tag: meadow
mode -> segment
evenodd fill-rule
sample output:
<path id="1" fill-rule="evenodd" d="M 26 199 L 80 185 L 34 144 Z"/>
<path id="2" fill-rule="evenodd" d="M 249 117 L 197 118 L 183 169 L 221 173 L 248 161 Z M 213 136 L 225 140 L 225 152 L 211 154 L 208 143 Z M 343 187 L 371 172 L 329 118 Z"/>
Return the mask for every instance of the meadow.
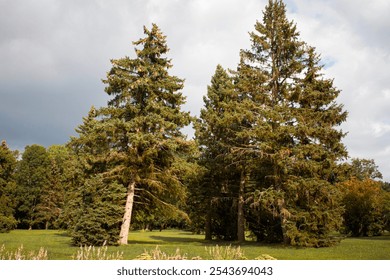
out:
<path id="1" fill-rule="evenodd" d="M 181 255 L 185 255 L 189 259 L 198 256 L 207 260 L 207 248 L 215 246 L 240 246 L 245 255 L 249 259 L 254 259 L 259 256 L 265 254 L 273 257 L 279 260 L 390 260 L 390 235 L 377 237 L 355 238 L 348 238 L 344 239 L 337 245 L 333 247 L 323 248 L 299 248 L 277 244 L 261 244 L 254 242 L 248 241 L 239 245 L 234 243 L 211 241 L 205 241 L 203 235 L 197 235 L 190 232 L 175 230 L 166 230 L 162 231 L 132 231 L 129 236 L 129 244 L 118 247 L 114 246 L 108 247 L 107 252 L 110 253 L 119 252 L 123 253 L 123 259 L 133 259 L 145 252 L 145 250 L 153 250 L 158 246 L 160 250 L 169 254 L 173 254 L 179 249 Z M 0 244 L 5 246 L 5 251 L 15 251 L 23 244 L 23 250 L 27 252 L 32 251 L 37 252 L 42 247 L 46 249 L 48 259 L 53 260 L 70 260 L 74 258 L 79 248 L 71 245 L 71 239 L 67 236 L 66 232 L 53 230 L 15 230 L 8 233 L 0 234 Z"/>

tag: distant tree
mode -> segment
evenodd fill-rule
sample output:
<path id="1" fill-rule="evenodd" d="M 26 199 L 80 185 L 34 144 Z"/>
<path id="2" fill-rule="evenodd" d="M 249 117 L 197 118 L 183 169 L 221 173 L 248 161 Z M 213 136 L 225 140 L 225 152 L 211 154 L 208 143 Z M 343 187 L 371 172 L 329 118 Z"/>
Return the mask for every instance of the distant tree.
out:
<path id="1" fill-rule="evenodd" d="M 383 182 L 382 185 L 382 189 L 386 191 L 386 192 L 390 192 L 390 183 L 388 182 Z"/>
<path id="2" fill-rule="evenodd" d="M 343 204 L 345 208 L 344 218 L 345 232 L 353 236 L 371 236 L 380 235 L 385 228 L 388 222 L 388 217 L 385 216 L 388 211 L 389 199 L 385 191 L 381 190 L 381 183 L 368 178 L 361 180 L 354 178 L 340 184 L 341 187 L 344 193 Z"/>
<path id="3" fill-rule="evenodd" d="M 38 206 L 42 200 L 42 193 L 44 189 L 46 189 L 49 184 L 50 164 L 50 160 L 45 147 L 35 144 L 30 146 L 26 146 L 21 160 L 18 164 L 16 175 L 17 187 L 17 200 L 18 202 L 16 214 L 20 227 L 31 229 L 34 227 L 40 228 L 44 227 L 44 222 L 38 218 L 40 214 Z"/>
<path id="4" fill-rule="evenodd" d="M 365 159 L 353 158 L 351 164 L 350 170 L 350 174 L 351 176 L 356 178 L 359 180 L 363 180 L 368 178 L 371 179 L 382 179 L 383 177 L 378 167 L 373 159 Z"/>
<path id="5" fill-rule="evenodd" d="M 132 60 L 128 57 L 112 60 L 112 67 L 104 81 L 107 86 L 105 91 L 111 98 L 107 106 L 90 113 L 82 128 L 79 128 L 79 137 L 73 138 L 70 144 L 86 164 L 85 172 L 89 173 L 92 181 L 98 174 L 102 174 L 104 184 L 114 185 L 118 184 L 125 189 L 126 198 L 123 202 L 122 220 L 119 235 L 119 244 L 127 244 L 129 230 L 133 211 L 134 201 L 141 198 L 149 203 L 175 211 L 179 211 L 177 201 L 184 200 L 186 192 L 177 173 L 181 171 L 173 164 L 192 145 L 181 132 L 182 128 L 190 123 L 190 114 L 180 110 L 186 99 L 180 91 L 183 87 L 183 80 L 169 74 L 168 70 L 172 67 L 171 61 L 164 56 L 168 51 L 165 37 L 161 32 L 157 25 L 153 24 L 152 29 L 144 28 L 145 37 L 135 42 L 134 45 L 144 47 L 136 50 L 136 58 Z"/>
<path id="6" fill-rule="evenodd" d="M 17 223 L 14 217 L 15 200 L 14 198 L 16 186 L 15 181 L 15 176 L 16 160 L 15 153 L 10 150 L 7 145 L 5 141 L 2 141 L 0 145 L 0 233 L 9 231 L 15 228 Z"/>
<path id="7" fill-rule="evenodd" d="M 41 191 L 40 200 L 36 208 L 36 213 L 35 218 L 36 222 L 45 225 L 45 229 L 54 228 L 59 228 L 58 220 L 63 210 L 65 202 L 65 194 L 67 187 L 67 182 L 66 175 L 69 171 L 69 166 L 68 162 L 70 158 L 70 152 L 67 147 L 60 145 L 53 145 L 48 148 L 47 152 L 50 165 L 48 176 L 48 181 L 46 185 L 44 185 Z"/>

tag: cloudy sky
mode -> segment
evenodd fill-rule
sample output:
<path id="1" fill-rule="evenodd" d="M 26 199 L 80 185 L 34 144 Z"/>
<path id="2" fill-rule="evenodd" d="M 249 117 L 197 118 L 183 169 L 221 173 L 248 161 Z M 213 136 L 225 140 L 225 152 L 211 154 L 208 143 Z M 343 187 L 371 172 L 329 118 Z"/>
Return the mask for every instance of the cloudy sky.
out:
<path id="1" fill-rule="evenodd" d="M 101 81 L 110 69 L 110 59 L 127 56 L 134 57 L 134 49 L 131 42 L 143 37 L 143 25 L 149 27 L 156 22 L 166 36 L 174 68 L 171 73 L 186 79 L 184 92 L 187 97 L 186 109 L 197 115 L 202 105 L 202 99 L 217 64 L 233 69 L 237 66 L 239 50 L 250 46 L 248 32 L 252 31 L 256 20 L 261 20 L 264 7 L 269 0 L 106 0 L 37 0 L 33 1 L 11 0 L 0 0 L 0 140 L 5 139 L 11 148 L 22 150 L 26 145 L 39 144 L 46 146 L 66 143 L 92 105 L 98 107 L 106 104 L 107 98 Z M 349 113 L 348 121 L 341 128 L 349 133 L 344 140 L 351 157 L 375 159 L 386 180 L 390 180 L 390 0 L 286 0 L 289 19 L 294 20 L 303 40 L 315 47 L 322 56 L 326 76 L 334 79 L 335 86 L 343 91 L 339 99 Z"/>

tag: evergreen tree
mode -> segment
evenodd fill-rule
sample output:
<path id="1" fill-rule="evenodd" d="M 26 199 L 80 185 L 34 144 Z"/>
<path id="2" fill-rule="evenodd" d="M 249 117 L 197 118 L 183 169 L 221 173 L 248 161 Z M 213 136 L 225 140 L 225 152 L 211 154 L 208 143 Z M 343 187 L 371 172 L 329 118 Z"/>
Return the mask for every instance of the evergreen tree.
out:
<path id="1" fill-rule="evenodd" d="M 149 204 L 153 204 L 171 211 L 179 211 L 177 201 L 184 200 L 186 192 L 179 178 L 180 169 L 175 166 L 175 162 L 192 144 L 186 140 L 180 129 L 189 124 L 190 118 L 189 114 L 180 110 L 186 99 L 180 91 L 183 87 L 183 80 L 169 74 L 168 70 L 172 67 L 171 60 L 164 56 L 168 51 L 165 37 L 161 32 L 157 25 L 153 24 L 152 29 L 144 28 L 145 37 L 135 42 L 134 45 L 144 47 L 136 50 L 136 58 L 132 59 L 128 57 L 112 60 L 112 67 L 103 82 L 108 86 L 104 89 L 111 98 L 107 106 L 90 113 L 83 126 L 79 128 L 80 137 L 72 139 L 70 144 L 83 159 L 87 165 L 92 178 L 98 174 L 103 174 L 104 181 L 108 180 L 111 184 L 120 184 L 126 191 L 126 198 L 123 202 L 122 221 L 119 236 L 119 244 L 127 244 L 128 234 L 131 222 L 134 200 L 140 199 Z"/>
<path id="2" fill-rule="evenodd" d="M 326 246 L 332 243 L 328 234 L 341 225 L 342 208 L 340 204 L 341 194 L 334 184 L 334 176 L 338 160 L 345 158 L 347 154 L 341 140 L 344 135 L 337 127 L 345 120 L 347 115 L 335 101 L 339 93 L 330 79 L 325 79 L 321 73 L 322 67 L 319 63 L 320 59 L 313 48 L 301 41 L 295 24 L 287 20 L 285 4 L 279 0 L 270 0 L 264 11 L 263 21 L 256 23 L 254 32 L 250 33 L 252 45 L 251 49 L 241 51 L 241 59 L 238 67 L 234 74 L 234 96 L 225 107 L 230 109 L 218 117 L 218 109 L 206 110 L 212 117 L 202 114 L 210 128 L 203 128 L 203 132 L 198 132 L 199 137 L 208 150 L 216 151 L 209 158 L 223 158 L 225 166 L 233 166 L 236 172 L 235 179 L 239 178 L 236 191 L 238 195 L 238 239 L 242 241 L 242 214 L 244 209 L 250 229 L 260 240 L 277 241 L 306 246 Z M 211 100 L 224 99 L 224 93 L 220 92 L 216 95 Z M 221 133 L 215 140 L 212 129 L 221 129 Z M 248 207 L 243 207 L 244 197 L 248 203 Z M 205 99 L 207 109 L 209 100 Z M 209 133 L 210 137 L 204 137 Z"/>
<path id="3" fill-rule="evenodd" d="M 198 196 L 202 198 L 198 206 L 199 209 L 204 209 L 206 239 L 211 240 L 213 235 L 219 238 L 231 240 L 238 240 L 243 241 L 244 237 L 238 237 L 238 232 L 244 232 L 242 223 L 238 228 L 237 218 L 241 209 L 239 205 L 240 200 L 238 192 L 240 183 L 239 180 L 240 174 L 230 155 L 230 152 L 237 127 L 243 117 L 239 114 L 234 114 L 234 102 L 236 102 L 238 97 L 234 87 L 233 80 L 222 66 L 218 65 L 214 74 L 211 80 L 211 84 L 207 89 L 207 96 L 203 97 L 205 108 L 201 110 L 200 118 L 195 126 L 196 130 L 196 137 L 201 149 L 200 165 L 205 168 L 198 186 L 192 190 L 197 193 Z"/>
<path id="4" fill-rule="evenodd" d="M 17 223 L 14 217 L 15 198 L 14 198 L 16 185 L 15 182 L 15 176 L 16 160 L 15 155 L 8 147 L 5 141 L 2 141 L 0 147 L 0 233 L 9 231 L 15 228 Z"/>
<path id="5" fill-rule="evenodd" d="M 76 191 L 77 196 L 72 202 L 73 209 L 72 214 L 72 218 L 73 222 L 70 227 L 72 240 L 73 245 L 79 246 L 88 245 L 98 246 L 107 245 L 118 245 L 118 238 L 121 222 L 121 212 L 123 208 L 123 186 L 115 182 L 105 180 L 103 174 L 99 174 L 85 180 L 84 184 L 79 187 Z"/>
<path id="6" fill-rule="evenodd" d="M 88 245 L 100 246 L 104 244 L 109 245 L 117 245 L 120 228 L 122 213 L 122 209 L 124 202 L 124 187 L 117 182 L 116 178 L 110 178 L 107 174 L 112 166 L 109 162 L 110 149 L 109 144 L 109 140 L 110 134 L 104 127 L 101 121 L 97 117 L 97 110 L 92 106 L 87 116 L 83 118 L 83 124 L 79 126 L 76 130 L 78 137 L 72 137 L 67 146 L 73 151 L 74 156 L 68 164 L 72 171 L 65 176 L 68 184 L 68 190 L 65 195 L 66 199 L 65 209 L 61 216 L 60 220 L 64 227 L 68 229 L 72 238 L 72 243 L 77 246 Z"/>

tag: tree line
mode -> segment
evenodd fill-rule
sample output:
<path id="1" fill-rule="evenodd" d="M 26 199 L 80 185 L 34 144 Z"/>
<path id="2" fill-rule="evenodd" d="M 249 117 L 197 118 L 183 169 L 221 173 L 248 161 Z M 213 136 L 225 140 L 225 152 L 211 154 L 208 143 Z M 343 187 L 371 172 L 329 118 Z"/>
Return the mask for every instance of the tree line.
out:
<path id="1" fill-rule="evenodd" d="M 167 55 L 169 50 L 164 35 L 155 23 L 150 29 L 144 27 L 145 37 L 134 42 L 135 58 L 126 57 L 111 60 L 112 67 L 103 81 L 106 92 L 110 98 L 106 106 L 99 108 L 92 107 L 68 143 L 47 148 L 37 145 L 26 146 L 21 158 L 3 142 L 0 149 L 0 231 L 7 231 L 17 228 L 58 228 L 67 229 L 75 245 L 127 244 L 130 228 L 154 229 L 168 226 L 183 227 L 204 234 L 206 239 L 215 239 L 245 241 L 247 233 L 260 242 L 281 242 L 292 245 L 322 247 L 335 243 L 334 232 L 340 232 L 357 236 L 378 235 L 389 229 L 390 205 L 389 184 L 379 181 L 383 178 L 373 160 L 357 159 L 347 162 L 348 155 L 342 140 L 345 134 L 339 127 L 347 119 L 347 113 L 336 100 L 340 92 L 333 84 L 333 80 L 323 76 L 320 58 L 315 49 L 300 39 L 295 23 L 286 18 L 286 5 L 280 0 L 270 0 L 263 13 L 263 18 L 255 24 L 254 31 L 250 33 L 251 49 L 240 51 L 240 59 L 236 69 L 225 69 L 218 64 L 204 98 L 204 106 L 198 118 L 181 109 L 186 100 L 183 94 L 184 80 L 168 73 L 173 66 Z M 195 139 L 188 140 L 181 130 L 192 123 L 195 130 Z"/>

